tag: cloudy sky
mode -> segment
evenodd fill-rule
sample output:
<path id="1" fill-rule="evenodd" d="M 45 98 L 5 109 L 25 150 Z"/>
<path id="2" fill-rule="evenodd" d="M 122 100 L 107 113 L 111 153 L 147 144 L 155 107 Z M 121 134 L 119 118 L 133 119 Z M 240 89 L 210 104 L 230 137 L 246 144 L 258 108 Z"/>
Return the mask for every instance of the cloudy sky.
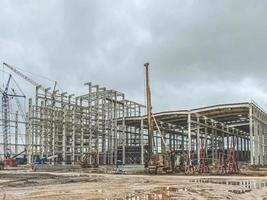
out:
<path id="1" fill-rule="evenodd" d="M 70 0 L 20 1 L 0 0 L 0 61 L 19 67 L 28 75 L 45 86 L 52 87 L 54 83 L 43 77 L 58 81 L 63 89 L 69 93 L 81 94 L 86 92 L 86 88 L 83 83 L 90 81 L 96 84 L 124 92 L 128 99 L 144 103 L 144 62 L 150 62 L 152 97 L 154 111 L 184 109 L 223 103 L 240 102 L 254 100 L 267 110 L 267 25 L 267 1 L 231 0 L 182 0 L 164 1 L 152 0 L 148 1 L 138 0 L 127 1 L 123 0 L 94 0 Z M 25 93 L 30 97 L 34 88 L 20 78 L 15 76 Z M 6 76 L 1 75 L 1 83 L 6 82 Z M 7 69 L 1 66 L 1 70 L 8 71 Z"/>

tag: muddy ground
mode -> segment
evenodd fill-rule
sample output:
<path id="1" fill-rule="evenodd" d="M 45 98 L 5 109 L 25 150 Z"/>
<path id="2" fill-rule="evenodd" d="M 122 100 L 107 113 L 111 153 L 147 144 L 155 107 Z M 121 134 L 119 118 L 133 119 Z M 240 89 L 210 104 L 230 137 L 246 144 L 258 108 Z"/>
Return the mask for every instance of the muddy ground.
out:
<path id="1" fill-rule="evenodd" d="M 0 172 L 0 199 L 11 200 L 19 199 L 22 200 L 40 199 L 47 200 L 62 199 L 66 200 L 73 199 L 129 199 L 137 200 L 144 199 L 201 199 L 263 199 L 267 200 L 267 177 L 224 176 L 189 176 L 163 175 L 159 176 L 147 175 L 123 175 L 101 174 L 75 173 L 77 172 L 62 173 L 30 172 L 14 170 L 5 170 Z"/>

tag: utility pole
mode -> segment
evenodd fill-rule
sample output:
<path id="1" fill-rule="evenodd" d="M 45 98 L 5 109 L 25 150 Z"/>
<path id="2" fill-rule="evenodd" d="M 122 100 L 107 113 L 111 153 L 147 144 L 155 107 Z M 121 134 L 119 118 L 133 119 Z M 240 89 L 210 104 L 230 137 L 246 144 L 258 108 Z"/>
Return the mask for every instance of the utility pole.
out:
<path id="1" fill-rule="evenodd" d="M 150 159 L 153 154 L 153 124 L 152 113 L 151 98 L 151 94 L 149 80 L 149 71 L 148 66 L 149 68 L 149 63 L 145 63 L 144 65 L 145 69 L 146 79 L 146 96 L 147 102 L 146 100 L 147 114 L 148 134 L 148 160 Z"/>

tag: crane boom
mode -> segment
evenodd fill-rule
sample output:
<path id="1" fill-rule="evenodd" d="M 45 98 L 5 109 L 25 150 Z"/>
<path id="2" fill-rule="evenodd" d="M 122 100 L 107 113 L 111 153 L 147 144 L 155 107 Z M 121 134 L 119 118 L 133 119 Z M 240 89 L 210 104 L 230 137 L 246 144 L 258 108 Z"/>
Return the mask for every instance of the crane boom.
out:
<path id="1" fill-rule="evenodd" d="M 21 96 L 17 95 L 17 94 L 13 88 L 11 88 L 12 91 L 14 95 L 17 106 L 20 111 L 24 121 L 25 119 L 26 121 L 26 117 L 24 116 L 26 116 L 24 110 L 23 110 L 21 105 L 20 102 L 17 97 L 22 97 L 26 98 L 26 96 Z"/>
<path id="2" fill-rule="evenodd" d="M 11 78 L 12 77 L 10 73 L 9 75 L 9 78 L 7 83 L 6 86 L 5 90 L 3 91 L 6 93 L 8 93 L 8 90 Z"/>
<path id="3" fill-rule="evenodd" d="M 14 72 L 21 77 L 33 85 L 33 86 L 38 87 L 43 91 L 46 91 L 44 87 L 40 84 L 39 84 L 35 81 L 18 70 L 14 67 L 4 62 L 3 65 L 4 65 Z M 50 92 L 49 94 L 51 95 Z"/>

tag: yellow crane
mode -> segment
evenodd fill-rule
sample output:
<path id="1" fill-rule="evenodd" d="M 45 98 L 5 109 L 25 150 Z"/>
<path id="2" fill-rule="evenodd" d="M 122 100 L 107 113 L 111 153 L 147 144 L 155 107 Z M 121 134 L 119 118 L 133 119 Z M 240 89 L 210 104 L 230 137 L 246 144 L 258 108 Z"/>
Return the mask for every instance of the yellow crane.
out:
<path id="1" fill-rule="evenodd" d="M 154 154 L 153 137 L 153 132 L 154 122 L 162 139 L 163 143 L 164 146 L 167 147 L 165 140 L 158 125 L 157 121 L 152 112 L 151 95 L 150 85 L 149 78 L 149 63 L 145 63 L 144 65 L 145 69 L 146 89 L 146 98 L 147 118 L 148 138 L 148 156 L 147 171 L 150 173 L 161 174 L 165 173 L 172 172 L 171 162 L 171 158 L 169 154 L 167 153 L 158 153 Z"/>
<path id="2" fill-rule="evenodd" d="M 151 99 L 151 95 L 149 79 L 149 63 L 145 63 L 144 65 L 145 69 L 146 79 L 146 101 L 147 115 L 148 133 L 148 160 L 150 159 L 153 154 L 153 125 L 152 112 Z"/>

